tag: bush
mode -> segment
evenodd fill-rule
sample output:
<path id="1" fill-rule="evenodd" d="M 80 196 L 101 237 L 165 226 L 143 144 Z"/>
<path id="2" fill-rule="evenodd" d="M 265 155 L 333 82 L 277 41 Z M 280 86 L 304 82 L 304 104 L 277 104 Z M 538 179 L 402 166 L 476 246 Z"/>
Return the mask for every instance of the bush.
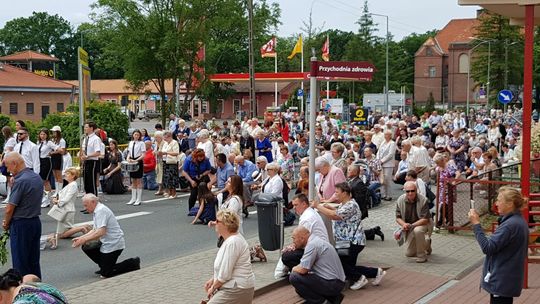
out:
<path id="1" fill-rule="evenodd" d="M 87 120 L 92 120 L 101 128 L 105 130 L 110 138 L 113 138 L 121 144 L 127 142 L 127 132 L 129 125 L 128 117 L 120 111 L 120 107 L 114 103 L 106 102 L 100 102 L 94 101 L 87 108 Z M 80 147 L 80 143 L 81 139 L 79 135 L 79 113 L 77 105 L 72 105 L 67 108 L 67 112 L 49 114 L 42 123 L 46 127 L 50 129 L 53 126 L 57 125 L 61 127 L 63 136 L 70 148 Z"/>

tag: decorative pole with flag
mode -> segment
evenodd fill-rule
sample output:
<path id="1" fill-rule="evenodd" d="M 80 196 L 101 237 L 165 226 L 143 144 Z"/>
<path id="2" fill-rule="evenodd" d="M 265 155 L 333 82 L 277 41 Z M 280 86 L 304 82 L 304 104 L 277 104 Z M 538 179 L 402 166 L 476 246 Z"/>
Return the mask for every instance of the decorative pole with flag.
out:
<path id="1" fill-rule="evenodd" d="M 329 41 L 329 37 L 327 34 L 326 40 L 323 45 L 322 48 L 322 59 L 327 62 L 330 60 L 330 50 Z M 327 81 L 327 99 L 329 99 L 329 81 Z"/>
<path id="2" fill-rule="evenodd" d="M 290 60 L 295 57 L 296 54 L 300 53 L 301 55 L 301 72 L 303 76 L 304 68 L 304 58 L 303 45 L 302 36 L 300 33 L 298 40 L 295 45 L 291 53 L 287 58 Z M 303 107 L 303 103 L 304 99 L 302 94 L 301 99 L 301 103 L 300 101 L 301 109 L 299 110 L 303 111 L 305 108 Z M 303 93 L 304 90 L 304 84 L 303 79 L 301 83 L 301 89 Z M 306 115 L 306 119 L 307 117 L 307 111 L 304 111 Z"/>
<path id="3" fill-rule="evenodd" d="M 272 37 L 272 39 L 262 46 L 260 50 L 261 50 L 261 57 L 264 58 L 269 57 L 273 57 L 275 60 L 275 73 L 277 73 L 277 62 L 276 41 L 276 37 Z M 274 106 L 277 107 L 278 105 L 278 99 L 277 82 L 275 82 L 274 85 L 275 91 Z"/>

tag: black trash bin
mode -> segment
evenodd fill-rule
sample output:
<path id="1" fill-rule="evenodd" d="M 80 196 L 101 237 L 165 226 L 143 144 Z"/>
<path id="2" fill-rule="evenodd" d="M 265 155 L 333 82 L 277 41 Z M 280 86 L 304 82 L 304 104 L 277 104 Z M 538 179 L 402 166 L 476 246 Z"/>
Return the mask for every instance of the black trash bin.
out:
<path id="1" fill-rule="evenodd" d="M 281 248 L 283 243 L 283 210 L 282 212 L 283 204 L 283 198 L 273 194 L 260 193 L 255 196 L 253 200 L 257 208 L 259 239 L 264 250 L 273 251 Z"/>

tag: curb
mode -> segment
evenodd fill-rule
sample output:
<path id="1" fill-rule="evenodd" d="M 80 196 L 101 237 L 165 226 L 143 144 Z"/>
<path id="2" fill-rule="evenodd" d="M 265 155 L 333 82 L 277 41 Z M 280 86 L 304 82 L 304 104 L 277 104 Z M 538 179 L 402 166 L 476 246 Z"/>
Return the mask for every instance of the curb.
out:
<path id="1" fill-rule="evenodd" d="M 254 294 L 254 298 L 261 296 L 275 289 L 289 285 L 289 283 L 287 277 L 284 277 L 280 279 L 267 285 L 261 287 L 255 290 Z"/>

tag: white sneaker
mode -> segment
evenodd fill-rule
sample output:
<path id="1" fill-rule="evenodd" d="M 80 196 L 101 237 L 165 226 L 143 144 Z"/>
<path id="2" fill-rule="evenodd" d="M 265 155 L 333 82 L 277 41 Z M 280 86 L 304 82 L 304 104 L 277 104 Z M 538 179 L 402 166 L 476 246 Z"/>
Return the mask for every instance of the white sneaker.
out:
<path id="1" fill-rule="evenodd" d="M 376 278 L 372 281 L 372 285 L 377 286 L 378 286 L 383 278 L 386 274 L 386 270 L 385 272 L 382 268 L 378 268 L 378 272 Z"/>
<path id="2" fill-rule="evenodd" d="M 135 204 L 133 203 L 135 202 L 130 200 L 127 204 L 126 202 L 126 205 L 130 205 Z"/>
<path id="3" fill-rule="evenodd" d="M 350 287 L 351 290 L 358 290 L 364 287 L 368 282 L 367 278 L 363 275 L 362 274 L 361 278 L 352 285 Z"/>
<path id="4" fill-rule="evenodd" d="M 50 206 L 50 202 L 47 198 L 47 200 L 43 200 L 41 206 L 41 208 L 46 208 Z"/>

